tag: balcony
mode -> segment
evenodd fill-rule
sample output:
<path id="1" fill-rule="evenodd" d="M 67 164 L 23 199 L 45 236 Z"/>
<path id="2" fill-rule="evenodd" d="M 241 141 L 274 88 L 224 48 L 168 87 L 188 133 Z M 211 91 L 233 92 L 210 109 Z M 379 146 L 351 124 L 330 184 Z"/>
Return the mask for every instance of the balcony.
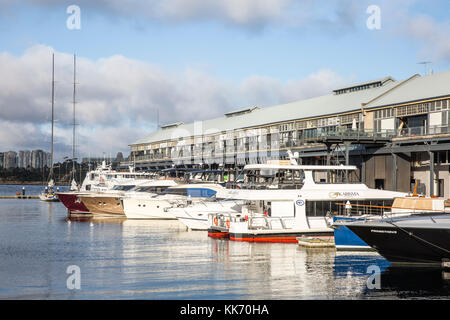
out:
<path id="1" fill-rule="evenodd" d="M 368 144 L 373 143 L 380 144 L 393 141 L 406 140 L 413 140 L 419 138 L 423 139 L 439 137 L 450 137 L 450 125 L 442 125 L 444 126 L 417 127 L 405 128 L 398 130 L 387 130 L 377 131 L 365 129 L 354 129 L 339 127 L 327 130 L 321 129 L 309 131 L 299 138 L 289 139 L 283 139 L 264 142 L 248 143 L 238 146 L 228 145 L 224 148 L 216 150 L 212 149 L 205 150 L 195 149 L 190 152 L 183 152 L 171 154 L 160 153 L 146 154 L 148 155 L 140 154 L 135 157 L 131 157 L 130 161 L 143 162 L 184 161 L 188 161 L 214 158 L 227 159 L 227 164 L 236 155 L 243 155 L 251 153 L 257 153 L 291 149 L 308 148 L 325 143 L 336 143 L 349 142 L 363 144 Z"/>

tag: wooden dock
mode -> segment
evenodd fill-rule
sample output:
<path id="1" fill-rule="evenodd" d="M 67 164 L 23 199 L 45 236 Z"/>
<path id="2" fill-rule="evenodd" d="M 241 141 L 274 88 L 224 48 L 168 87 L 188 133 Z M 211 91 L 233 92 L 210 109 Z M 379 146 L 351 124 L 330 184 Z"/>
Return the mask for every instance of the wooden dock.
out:
<path id="1" fill-rule="evenodd" d="M 39 199 L 39 195 L 2 195 L 1 194 L 0 199 Z"/>
<path id="2" fill-rule="evenodd" d="M 298 237 L 296 238 L 298 242 L 299 246 L 311 248 L 334 248 L 335 246 L 334 240 L 334 236 L 325 237 L 301 236 L 303 237 Z"/>

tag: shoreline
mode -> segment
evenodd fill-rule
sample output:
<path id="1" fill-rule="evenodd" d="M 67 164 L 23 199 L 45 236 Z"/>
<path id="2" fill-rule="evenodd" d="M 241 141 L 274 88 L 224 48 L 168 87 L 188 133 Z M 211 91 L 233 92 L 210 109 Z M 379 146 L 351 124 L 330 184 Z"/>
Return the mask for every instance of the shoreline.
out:
<path id="1" fill-rule="evenodd" d="M 46 184 L 46 182 L 38 181 L 4 181 L 0 180 L 0 185 L 32 185 L 45 186 Z M 70 186 L 70 184 L 61 184 L 55 183 L 56 186 Z"/>

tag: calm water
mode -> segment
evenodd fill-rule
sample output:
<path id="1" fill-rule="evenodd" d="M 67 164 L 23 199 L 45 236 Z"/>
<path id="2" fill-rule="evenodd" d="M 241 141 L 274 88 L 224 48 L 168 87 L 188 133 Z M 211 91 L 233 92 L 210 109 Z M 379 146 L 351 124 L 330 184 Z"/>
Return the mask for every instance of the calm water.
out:
<path id="1" fill-rule="evenodd" d="M 392 268 L 387 261 L 375 253 L 350 254 L 337 252 L 333 249 L 306 249 L 294 244 L 276 244 L 235 242 L 209 238 L 203 231 L 188 231 L 177 221 L 135 221 L 123 219 L 102 219 L 68 220 L 64 206 L 60 203 L 45 203 L 38 200 L 24 200 L 0 199 L 0 299 L 229 299 L 233 300 L 242 299 L 401 299 L 405 298 L 446 299 L 450 298 L 450 276 L 439 269 Z M 78 266 L 80 271 L 80 289 L 69 289 L 66 282 L 74 274 L 66 272 L 69 266 Z M 367 285 L 373 273 L 367 270 L 372 265 L 382 270 L 378 280 L 379 286 L 372 289 Z M 0 186 L 0 194 L 15 194 L 22 186 Z M 37 194 L 43 187 L 27 186 L 27 194 Z"/>

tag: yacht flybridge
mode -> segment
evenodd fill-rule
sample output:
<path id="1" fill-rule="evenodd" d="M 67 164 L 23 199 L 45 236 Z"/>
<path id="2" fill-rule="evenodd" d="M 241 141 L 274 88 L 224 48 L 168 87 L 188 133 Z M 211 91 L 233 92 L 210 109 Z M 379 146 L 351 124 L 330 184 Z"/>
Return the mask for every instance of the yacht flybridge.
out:
<path id="1" fill-rule="evenodd" d="M 319 166 L 259 164 L 247 166 L 245 168 L 257 168 L 271 170 L 288 170 L 293 173 L 290 179 L 295 180 L 297 176 L 302 185 L 300 189 L 238 189 L 231 191 L 229 197 L 236 200 L 245 200 L 240 212 L 218 213 L 209 215 L 209 222 L 208 235 L 212 237 L 228 237 L 232 240 L 244 241 L 297 242 L 296 238 L 302 236 L 333 236 L 334 231 L 330 226 L 333 215 L 347 215 L 354 205 L 373 205 L 390 206 L 395 197 L 405 196 L 405 193 L 380 190 L 367 188 L 366 184 L 342 182 L 340 177 L 348 177 L 349 172 L 358 169 L 354 166 Z"/>

